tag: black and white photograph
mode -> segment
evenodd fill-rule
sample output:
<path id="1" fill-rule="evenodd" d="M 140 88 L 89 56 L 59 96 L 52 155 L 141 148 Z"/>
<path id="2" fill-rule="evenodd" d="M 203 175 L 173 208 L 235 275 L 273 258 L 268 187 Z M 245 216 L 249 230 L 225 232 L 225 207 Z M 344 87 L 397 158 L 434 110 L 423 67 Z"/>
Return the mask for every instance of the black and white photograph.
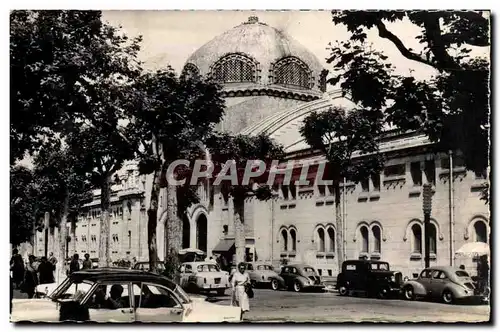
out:
<path id="1" fill-rule="evenodd" d="M 492 11 L 486 10 L 128 10 L 12 9 L 5 13 L 9 15 L 10 231 L 10 323 L 15 323 L 292 323 L 492 323 L 492 272 L 491 184 L 492 133 Z"/>

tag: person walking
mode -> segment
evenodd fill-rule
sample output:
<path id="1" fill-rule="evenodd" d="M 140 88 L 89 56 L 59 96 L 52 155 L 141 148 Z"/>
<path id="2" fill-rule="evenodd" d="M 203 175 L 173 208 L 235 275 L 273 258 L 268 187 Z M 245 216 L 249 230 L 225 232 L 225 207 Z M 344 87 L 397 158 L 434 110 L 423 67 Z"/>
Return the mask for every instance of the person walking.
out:
<path id="1" fill-rule="evenodd" d="M 79 257 L 79 255 L 75 253 L 70 263 L 69 272 L 69 274 L 80 270 Z"/>
<path id="2" fill-rule="evenodd" d="M 39 280 L 40 284 L 46 284 L 53 283 L 55 282 L 54 273 L 54 266 L 48 261 L 46 257 L 42 257 L 40 265 L 39 265 L 37 270 L 39 274 Z"/>
<path id="3" fill-rule="evenodd" d="M 235 271 L 231 278 L 232 292 L 232 306 L 239 306 L 244 314 L 244 313 L 249 311 L 249 299 L 246 290 L 247 285 L 250 285 L 250 279 L 248 274 L 245 270 L 245 263 L 239 263 L 237 271 Z"/>
<path id="4" fill-rule="evenodd" d="M 84 260 L 82 265 L 82 269 L 84 270 L 88 269 L 92 269 L 92 261 L 90 260 L 90 256 L 87 252 L 84 256 L 85 259 Z"/>
<path id="5" fill-rule="evenodd" d="M 19 288 L 20 284 L 23 282 L 25 271 L 24 262 L 22 256 L 19 254 L 17 249 L 13 249 L 12 254 L 12 256 L 10 262 L 10 269 L 12 272 L 12 277 L 15 287 L 15 288 Z"/>
<path id="6" fill-rule="evenodd" d="M 29 255 L 28 259 L 28 263 L 25 270 L 24 279 L 22 285 L 22 291 L 26 293 L 27 294 L 29 299 L 33 298 L 35 293 L 36 286 L 38 285 L 38 279 L 37 272 L 33 265 L 35 261 L 35 256 L 31 255 Z"/>

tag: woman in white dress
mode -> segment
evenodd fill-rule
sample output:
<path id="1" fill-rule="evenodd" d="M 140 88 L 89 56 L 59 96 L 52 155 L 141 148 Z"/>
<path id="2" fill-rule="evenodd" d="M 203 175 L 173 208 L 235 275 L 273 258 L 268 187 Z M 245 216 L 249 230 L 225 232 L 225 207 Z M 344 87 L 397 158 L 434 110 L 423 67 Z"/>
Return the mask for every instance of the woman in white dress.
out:
<path id="1" fill-rule="evenodd" d="M 231 284 L 233 289 L 232 296 L 232 306 L 238 306 L 242 309 L 243 313 L 249 311 L 249 299 L 247 294 L 245 290 L 245 285 L 250 285 L 250 279 L 248 274 L 245 270 L 245 266 L 242 262 L 238 266 L 238 270 L 233 273 L 231 280 Z"/>

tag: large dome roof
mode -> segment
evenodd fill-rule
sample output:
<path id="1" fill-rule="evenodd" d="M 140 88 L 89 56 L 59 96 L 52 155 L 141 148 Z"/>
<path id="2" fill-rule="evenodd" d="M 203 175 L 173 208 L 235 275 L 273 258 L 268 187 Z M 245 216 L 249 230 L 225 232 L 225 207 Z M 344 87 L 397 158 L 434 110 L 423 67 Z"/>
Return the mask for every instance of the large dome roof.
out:
<path id="1" fill-rule="evenodd" d="M 224 83 L 225 90 L 238 89 L 264 88 L 275 90 L 274 88 L 284 91 L 298 91 L 302 94 L 313 95 L 321 94 L 324 89 L 324 78 L 323 69 L 317 57 L 295 40 L 283 32 L 264 23 L 259 22 L 257 17 L 251 16 L 249 20 L 216 37 L 193 53 L 186 62 L 186 68 L 193 68 L 203 75 L 213 74 L 214 66 L 222 59 L 232 55 L 246 57 L 256 64 L 256 78 L 252 81 Z M 295 73 L 290 73 L 292 66 L 287 67 L 279 72 L 279 66 L 285 62 L 289 64 L 292 62 L 296 63 Z M 280 84 L 278 75 L 286 78 L 281 78 L 282 83 L 285 79 L 293 80 L 295 84 Z M 303 74 L 297 68 L 304 68 L 308 76 L 299 76 Z M 307 87 L 296 82 L 308 81 Z M 295 78 L 290 78 L 293 74 Z"/>

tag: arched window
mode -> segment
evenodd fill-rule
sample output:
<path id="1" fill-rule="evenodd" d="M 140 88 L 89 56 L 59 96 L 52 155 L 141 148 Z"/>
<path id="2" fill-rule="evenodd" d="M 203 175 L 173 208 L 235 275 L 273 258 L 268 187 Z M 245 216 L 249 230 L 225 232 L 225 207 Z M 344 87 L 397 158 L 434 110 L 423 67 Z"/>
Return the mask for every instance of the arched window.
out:
<path id="1" fill-rule="evenodd" d="M 282 251 L 283 252 L 289 251 L 288 250 L 288 233 L 284 228 L 281 232 Z"/>
<path id="2" fill-rule="evenodd" d="M 241 54 L 230 54 L 220 59 L 212 68 L 212 78 L 216 81 L 222 83 L 254 82 L 257 82 L 257 64 L 250 58 Z"/>
<path id="3" fill-rule="evenodd" d="M 365 225 L 360 228 L 360 232 L 362 240 L 362 252 L 368 252 L 369 250 L 369 234 L 368 229 Z"/>
<path id="4" fill-rule="evenodd" d="M 416 224 L 414 224 L 411 229 L 412 231 L 412 252 L 421 254 L 422 252 L 422 230 L 420 225 Z"/>
<path id="5" fill-rule="evenodd" d="M 327 229 L 328 239 L 329 241 L 328 252 L 335 252 L 335 231 L 332 226 Z"/>
<path id="6" fill-rule="evenodd" d="M 291 245 L 291 251 L 296 251 L 296 233 L 295 229 L 290 229 L 290 233 Z"/>
<path id="7" fill-rule="evenodd" d="M 373 252 L 378 253 L 382 252 L 381 251 L 381 230 L 379 226 L 376 225 L 372 227 L 372 230 L 374 239 L 374 243 Z"/>
<path id="8" fill-rule="evenodd" d="M 434 254 L 436 254 L 437 250 L 437 230 L 435 225 L 431 223 L 429 226 L 429 249 L 429 253 Z"/>
<path id="9" fill-rule="evenodd" d="M 474 223 L 475 239 L 476 242 L 482 242 L 487 243 L 487 227 L 483 220 L 479 220 Z"/>
<path id="10" fill-rule="evenodd" d="M 323 228 L 319 228 L 317 231 L 318 235 L 318 251 L 321 252 L 325 252 L 325 233 Z"/>
<path id="11" fill-rule="evenodd" d="M 310 71 L 308 67 L 305 63 L 298 59 L 293 57 L 289 57 L 281 60 L 276 63 L 273 67 L 274 83 L 279 85 L 301 87 L 301 88 L 310 89 L 310 80 L 311 76 Z"/>
<path id="12" fill-rule="evenodd" d="M 199 70 L 196 65 L 195 65 L 191 63 L 187 63 L 184 67 L 182 73 L 182 75 L 190 77 L 197 75 L 199 75 Z"/>

